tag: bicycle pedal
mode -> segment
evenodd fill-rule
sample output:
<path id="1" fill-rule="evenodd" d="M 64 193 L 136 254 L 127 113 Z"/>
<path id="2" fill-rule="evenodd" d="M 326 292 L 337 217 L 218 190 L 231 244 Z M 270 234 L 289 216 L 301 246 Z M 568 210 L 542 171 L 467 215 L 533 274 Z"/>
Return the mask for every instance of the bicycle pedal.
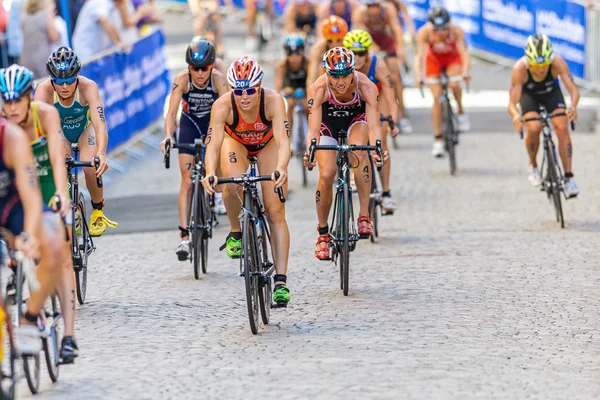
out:
<path id="1" fill-rule="evenodd" d="M 382 216 L 390 216 L 394 214 L 394 211 L 382 211 Z"/>
<path id="2" fill-rule="evenodd" d="M 63 360 L 59 361 L 58 365 L 65 365 L 74 364 L 74 359 L 69 359 L 71 360 Z"/>
<path id="3" fill-rule="evenodd" d="M 364 239 L 368 239 L 370 238 L 372 234 L 359 234 L 359 239 L 364 240 Z"/>
<path id="4" fill-rule="evenodd" d="M 271 305 L 271 309 L 286 308 L 287 308 L 288 303 L 286 302 L 281 302 L 277 303 L 272 303 Z"/>

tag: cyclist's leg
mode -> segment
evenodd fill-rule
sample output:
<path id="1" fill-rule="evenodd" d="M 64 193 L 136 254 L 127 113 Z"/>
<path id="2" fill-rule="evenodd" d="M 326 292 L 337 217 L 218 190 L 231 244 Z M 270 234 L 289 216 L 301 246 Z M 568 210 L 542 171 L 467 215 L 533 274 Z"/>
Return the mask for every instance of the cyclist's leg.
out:
<path id="1" fill-rule="evenodd" d="M 334 151 L 324 151 L 317 151 L 315 155 L 319 171 L 319 178 L 316 189 L 315 196 L 318 224 L 319 228 L 326 228 L 333 198 L 333 194 L 332 187 L 337 174 L 336 155 Z M 324 145 L 338 145 L 337 137 L 326 134 L 322 126 L 319 144 Z"/>
<path id="2" fill-rule="evenodd" d="M 525 123 L 527 132 L 524 139 L 529 159 L 529 165 L 534 168 L 538 167 L 536 159 L 540 143 L 540 136 L 542 125 L 540 121 L 530 121 Z M 525 119 L 539 116 L 538 111 L 539 103 L 536 98 L 527 92 L 523 92 L 519 101 L 524 120 Z"/>
<path id="3" fill-rule="evenodd" d="M 80 152 L 80 159 L 83 161 L 93 161 L 93 159 L 97 153 L 97 143 L 95 131 L 91 123 L 84 131 L 79 138 L 78 141 Z M 103 188 L 99 188 L 96 181 L 96 170 L 92 167 L 90 168 L 82 168 L 85 176 L 86 186 L 90 194 L 92 203 L 103 203 Z"/>
<path id="4" fill-rule="evenodd" d="M 245 5 L 247 12 L 248 37 L 252 39 L 255 35 L 256 9 L 256 4 L 257 0 L 245 0 Z"/>
<path id="5" fill-rule="evenodd" d="M 284 87 L 281 92 L 281 95 L 284 97 L 286 104 L 287 117 L 290 125 L 290 131 L 293 135 L 293 119 L 294 109 L 296 102 L 294 95 L 294 89 L 291 87 Z M 294 143 L 292 137 L 291 139 L 291 143 Z"/>
<path id="6" fill-rule="evenodd" d="M 358 157 L 359 165 L 354 169 L 355 173 L 355 180 L 360 204 L 359 217 L 369 217 L 369 203 L 371 186 L 372 172 L 369 157 L 365 151 L 361 151 L 357 152 L 353 152 L 354 156 Z M 361 120 L 352 124 L 349 130 L 349 144 L 364 145 L 369 144 L 368 132 L 369 134 L 368 127 L 364 118 Z M 351 166 L 354 166 L 355 160 L 351 159 L 355 157 L 350 157 Z"/>
<path id="7" fill-rule="evenodd" d="M 403 99 L 403 89 L 404 89 L 399 67 L 399 60 L 397 57 L 395 52 L 391 52 L 386 54 L 384 58 L 387 65 L 390 71 L 390 75 L 398 104 L 398 108 L 400 116 L 403 119 L 407 118 L 406 110 Z M 393 116 L 395 120 L 399 116 Z"/>
<path id="8" fill-rule="evenodd" d="M 225 135 L 225 137 L 220 152 L 220 162 L 222 173 L 224 177 L 239 177 L 247 171 L 249 164 L 248 157 L 248 151 L 245 146 Z M 238 189 L 241 197 L 241 190 L 238 185 L 232 184 L 227 184 L 223 189 L 223 198 L 225 205 L 228 218 L 230 222 L 230 232 L 241 233 L 240 221 L 238 217 L 241 209 L 241 203 L 238 197 Z"/>
<path id="9" fill-rule="evenodd" d="M 551 122 L 558 139 L 558 144 L 560 156 L 567 180 L 570 179 L 572 172 L 572 165 L 573 147 L 568 127 L 568 118 L 565 116 L 551 119 Z M 560 89 L 557 88 L 544 99 L 544 105 L 549 113 L 555 113 L 566 112 L 566 107 L 563 95 Z"/>
<path id="10" fill-rule="evenodd" d="M 438 100 L 442 93 L 442 86 L 438 83 L 433 84 L 428 84 L 434 99 L 431 112 L 433 131 L 436 141 L 443 142 L 442 135 L 442 107 Z M 441 66 L 435 55 L 428 51 L 426 51 L 425 62 L 425 80 L 432 79 L 439 79 L 441 75 Z"/>
<path id="11" fill-rule="evenodd" d="M 263 200 L 267 217 L 271 231 L 273 257 L 277 275 L 285 276 L 287 272 L 290 242 L 290 236 L 288 227 L 285 216 L 285 206 L 279 199 L 278 195 L 274 191 L 274 182 L 270 181 L 266 182 L 261 182 Z M 269 144 L 261 150 L 257 156 L 258 162 L 258 168 L 261 175 L 271 174 L 276 169 L 278 160 L 278 147 L 275 140 L 271 140 Z M 279 284 L 285 284 L 285 280 L 279 280 L 276 278 L 274 282 L 276 286 Z M 287 183 L 283 189 L 287 198 Z"/>
<path id="12" fill-rule="evenodd" d="M 452 91 L 455 99 L 458 105 L 458 114 L 464 114 L 464 111 L 462 103 L 462 90 L 460 82 L 450 82 L 449 87 Z M 457 76 L 462 76 L 462 67 L 460 63 L 460 55 L 458 58 L 459 62 L 453 62 L 448 65 L 446 70 L 448 77 Z"/>
<path id="13" fill-rule="evenodd" d="M 188 217 L 193 185 L 191 178 L 194 165 L 195 153 L 193 150 L 185 149 L 179 149 L 179 157 L 178 157 L 181 176 L 181 183 L 178 201 L 179 217 L 180 221 L 179 223 L 181 228 L 187 229 L 188 225 Z M 201 138 L 201 133 L 197 123 L 193 121 L 187 114 L 182 114 L 180 121 L 180 127 L 178 141 L 179 144 L 193 144 L 195 139 Z M 189 240 L 189 235 L 182 230 L 181 237 L 183 241 Z"/>
<path id="14" fill-rule="evenodd" d="M 389 193 L 390 189 L 391 163 L 391 154 L 388 159 L 382 168 L 380 172 L 383 193 Z M 382 121 L 381 129 L 382 135 L 382 149 L 386 152 L 388 149 L 387 144 L 387 140 L 389 133 L 388 131 L 389 127 L 389 123 L 386 121 Z M 386 100 L 383 96 L 380 98 L 379 109 L 381 114 L 385 116 L 389 115 L 389 107 Z"/>

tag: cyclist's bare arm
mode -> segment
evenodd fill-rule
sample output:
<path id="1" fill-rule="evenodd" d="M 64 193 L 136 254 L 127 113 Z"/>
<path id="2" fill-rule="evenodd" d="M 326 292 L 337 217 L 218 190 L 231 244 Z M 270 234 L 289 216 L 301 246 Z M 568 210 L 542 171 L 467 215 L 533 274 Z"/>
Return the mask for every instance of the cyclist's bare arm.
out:
<path id="1" fill-rule="evenodd" d="M 277 64 L 275 70 L 275 82 L 274 86 L 275 92 L 280 93 L 283 89 L 284 81 L 286 70 L 286 61 L 284 60 L 280 60 Z"/>
<path id="2" fill-rule="evenodd" d="M 414 38 L 416 34 L 416 28 L 413 20 L 408 11 L 408 9 L 406 5 L 403 1 L 395 0 L 397 7 L 401 13 L 402 14 L 402 18 L 411 35 L 412 38 Z"/>
<path id="3" fill-rule="evenodd" d="M 88 102 L 90 113 L 91 121 L 95 131 L 97 144 L 97 148 L 100 154 L 106 155 L 108 140 L 108 135 L 103 103 L 100 98 L 97 84 L 93 81 L 87 78 L 80 76 L 79 81 L 80 92 L 84 100 Z"/>
<path id="4" fill-rule="evenodd" d="M 306 147 L 309 148 L 312 138 L 317 138 L 317 142 L 319 142 L 319 138 L 322 120 L 322 105 L 325 101 L 327 92 L 325 81 L 327 77 L 322 76 L 311 86 L 309 87 L 307 96 L 308 100 L 308 131 L 306 141 L 307 139 Z"/>
<path id="5" fill-rule="evenodd" d="M 48 144 L 48 151 L 52 168 L 55 186 L 58 193 L 63 201 L 67 200 L 67 172 L 65 166 L 65 158 L 63 141 L 64 141 L 60 117 L 57 110 L 54 106 L 43 103 L 38 103 L 38 111 L 42 126 L 47 138 Z"/>
<path id="6" fill-rule="evenodd" d="M 296 5 L 292 3 L 288 7 L 285 12 L 285 24 L 284 31 L 287 33 L 292 33 L 296 31 Z"/>
<path id="7" fill-rule="evenodd" d="M 320 39 L 317 43 L 314 44 L 310 51 L 309 58 L 308 70 L 307 79 L 307 86 L 309 86 L 316 82 L 320 75 L 320 68 L 322 68 L 322 63 L 323 55 L 326 50 L 326 42 L 324 39 Z"/>
<path id="8" fill-rule="evenodd" d="M 231 113 L 231 99 L 227 95 L 216 100 L 212 107 L 210 118 L 210 125 L 207 132 L 205 143 L 207 145 L 205 157 L 206 169 L 206 177 L 215 176 L 216 171 L 219 160 L 219 152 L 224 139 L 225 131 L 225 124 Z"/>
<path id="9" fill-rule="evenodd" d="M 273 137 L 278 146 L 278 156 L 276 169 L 284 175 L 287 169 L 291 155 L 290 146 L 290 139 L 291 133 L 284 100 L 280 94 L 270 89 L 263 89 L 265 93 L 265 101 L 266 117 L 272 121 Z M 282 186 L 287 178 L 278 181 L 274 187 L 278 188 Z M 265 171 L 268 173 L 271 171 Z"/>
<path id="10" fill-rule="evenodd" d="M 227 71 L 228 67 L 224 60 L 218 57 L 217 57 L 214 64 L 215 68 L 225 76 L 227 76 Z"/>
<path id="11" fill-rule="evenodd" d="M 554 55 L 552 63 L 552 72 L 557 76 L 559 76 L 565 87 L 569 93 L 571 98 L 570 109 L 576 109 L 580 98 L 580 94 L 578 89 L 571 74 L 568 66 L 565 60 L 559 55 Z"/>
<path id="12" fill-rule="evenodd" d="M 463 29 L 458 26 L 452 26 L 452 29 L 454 29 L 456 43 L 457 49 L 460 55 L 462 63 L 463 76 L 468 77 L 470 74 L 470 56 L 467 47 L 464 33 Z"/>
<path id="13" fill-rule="evenodd" d="M 369 80 L 367 76 L 359 72 L 358 73 L 359 85 L 358 90 L 361 97 L 366 102 L 366 117 L 369 130 L 369 143 L 375 146 L 376 140 L 381 139 L 379 103 L 379 95 L 378 90 L 375 84 Z"/>
<path id="14" fill-rule="evenodd" d="M 112 41 L 117 46 L 121 44 L 121 39 L 118 31 L 116 27 L 107 17 L 101 16 L 98 20 L 98 22 L 102 28 Z"/>
<path id="15" fill-rule="evenodd" d="M 376 66 L 375 74 L 375 78 L 381 83 L 382 89 L 380 95 L 385 97 L 387 104 L 388 102 L 389 111 L 395 123 L 398 115 L 398 105 L 396 101 L 395 91 L 393 85 L 391 78 L 389 69 L 385 62 L 378 62 Z"/>
<path id="16" fill-rule="evenodd" d="M 526 82 L 527 78 L 526 67 L 519 59 L 513 68 L 511 76 L 511 81 L 509 91 L 509 100 L 508 111 L 513 118 L 522 116 L 517 106 L 520 100 L 522 93 L 522 85 Z"/>
<path id="17" fill-rule="evenodd" d="M 27 135 L 18 127 L 10 122 L 6 122 L 4 143 L 5 147 L 3 156 L 5 164 L 15 172 L 15 182 L 17 189 L 24 211 L 24 231 L 31 236 L 37 235 L 40 232 L 43 208 L 42 197 L 37 176 L 35 163 L 30 145 L 27 140 Z M 64 159 L 62 167 L 64 170 Z"/>
<path id="18" fill-rule="evenodd" d="M 229 93 L 230 89 L 225 76 L 219 71 L 213 71 L 213 82 L 219 95 L 220 98 L 228 93 Z"/>
<path id="19" fill-rule="evenodd" d="M 172 138 L 177 122 L 177 115 L 180 103 L 181 103 L 183 92 L 183 88 L 185 88 L 189 85 L 187 70 L 185 70 L 177 74 L 173 82 L 169 103 L 169 107 L 165 119 L 164 128 L 165 138 Z"/>
<path id="20" fill-rule="evenodd" d="M 37 86 L 35 91 L 34 100 L 42 102 L 49 104 L 54 104 L 54 90 L 51 83 L 51 80 L 48 78 Z"/>
<path id="21" fill-rule="evenodd" d="M 384 7 L 386 17 L 389 25 L 394 35 L 396 43 L 396 51 L 397 55 L 400 59 L 404 59 L 404 47 L 403 30 L 399 20 L 395 11 L 395 8 L 392 4 L 385 4 L 380 5 Z"/>
<path id="22" fill-rule="evenodd" d="M 351 16 L 352 26 L 353 29 L 360 29 L 367 30 L 364 21 L 367 10 L 366 7 L 361 7 L 352 12 Z"/>
<path id="23" fill-rule="evenodd" d="M 423 78 L 421 69 L 422 63 L 426 47 L 429 43 L 429 37 L 427 29 L 427 26 L 422 26 L 417 33 L 416 40 L 417 48 L 414 60 L 414 64 L 413 67 L 415 75 L 415 81 L 419 85 Z"/>

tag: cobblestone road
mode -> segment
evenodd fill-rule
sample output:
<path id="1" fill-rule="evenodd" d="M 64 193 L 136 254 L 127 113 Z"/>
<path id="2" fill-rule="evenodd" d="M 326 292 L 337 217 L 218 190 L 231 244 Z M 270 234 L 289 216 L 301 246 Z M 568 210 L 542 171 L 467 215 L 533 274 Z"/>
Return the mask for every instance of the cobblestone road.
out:
<path id="1" fill-rule="evenodd" d="M 564 205 L 567 229 L 561 230 L 553 220 L 549 202 L 526 181 L 526 152 L 515 132 L 474 132 L 462 136 L 458 154 L 459 175 L 449 177 L 447 161 L 433 160 L 430 155 L 431 137 L 420 133 L 400 137 L 400 150 L 394 152 L 394 193 L 399 209 L 394 216 L 381 219 L 380 240 L 375 244 L 360 242 L 351 259 L 350 296 L 343 297 L 334 265 L 317 261 L 312 255 L 316 221 L 312 191 L 299 188 L 296 164 L 290 167 L 292 193 L 287 208 L 292 240 L 289 280 L 293 300 L 287 309 L 273 312 L 272 323 L 253 336 L 248 329 L 242 278 L 237 276 L 238 264 L 217 251 L 227 232 L 226 226 L 219 227 L 211 244 L 209 273 L 197 282 L 193 277 L 191 265 L 177 262 L 174 251 L 179 239 L 175 230 L 110 235 L 100 239 L 91 263 L 87 304 L 79 308 L 77 334 L 82 354 L 76 365 L 62 368 L 59 382 L 51 387 L 45 373 L 42 399 L 300 399 L 499 398 L 590 399 L 600 397 L 600 317 L 598 248 L 600 244 L 599 167 L 597 162 L 598 134 L 574 133 L 575 168 L 582 196 Z M 171 214 L 169 226 L 176 226 L 177 167 L 165 172 L 156 153 L 111 183 L 113 214 L 123 225 L 128 213 L 151 224 L 154 214 Z M 489 117 L 481 112 L 472 117 L 481 123 Z M 309 176 L 314 185 L 316 172 Z"/>

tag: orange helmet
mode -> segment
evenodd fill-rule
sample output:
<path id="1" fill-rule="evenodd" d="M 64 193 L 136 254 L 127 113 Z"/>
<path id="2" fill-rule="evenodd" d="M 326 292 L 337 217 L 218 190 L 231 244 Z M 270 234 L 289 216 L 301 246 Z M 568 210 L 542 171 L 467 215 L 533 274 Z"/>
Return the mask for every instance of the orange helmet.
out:
<path id="1" fill-rule="evenodd" d="M 323 26 L 323 36 L 328 40 L 333 40 L 341 42 L 348 31 L 348 26 L 345 20 L 338 16 L 332 15 L 325 20 Z"/>
<path id="2" fill-rule="evenodd" d="M 323 65 L 327 73 L 332 76 L 346 76 L 352 73 L 355 68 L 355 55 L 351 50 L 341 47 L 335 47 L 326 52 L 323 57 Z"/>
<path id="3" fill-rule="evenodd" d="M 227 74 L 227 79 L 230 86 L 235 89 L 244 89 L 253 87 L 258 85 L 262 82 L 263 74 L 262 68 L 255 59 L 248 56 L 244 56 L 235 60 L 228 69 Z"/>

